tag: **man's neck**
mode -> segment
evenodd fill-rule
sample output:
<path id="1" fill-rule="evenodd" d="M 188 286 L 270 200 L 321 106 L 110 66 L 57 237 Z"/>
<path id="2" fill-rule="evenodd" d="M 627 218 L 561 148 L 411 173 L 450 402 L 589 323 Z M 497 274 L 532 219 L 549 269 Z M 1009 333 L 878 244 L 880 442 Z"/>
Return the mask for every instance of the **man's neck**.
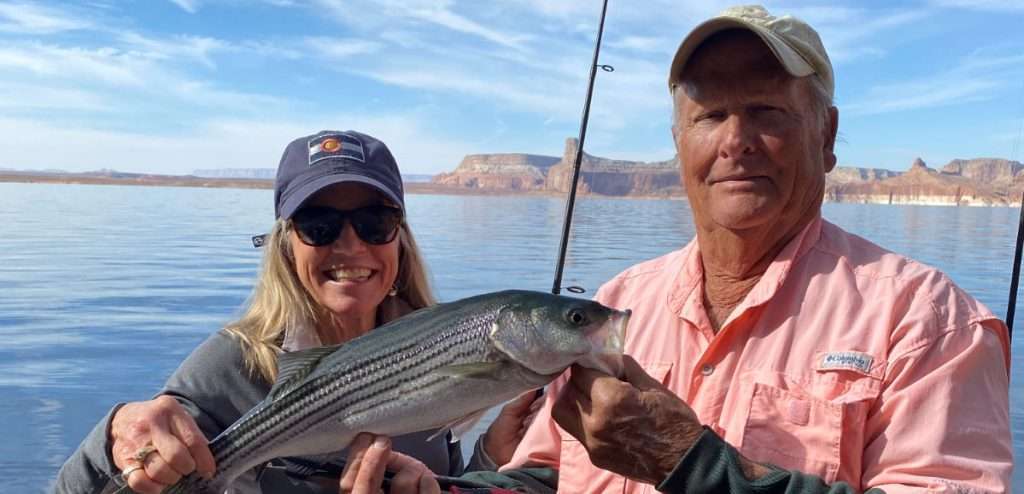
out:
<path id="1" fill-rule="evenodd" d="M 781 236 L 769 229 L 738 232 L 720 228 L 698 230 L 698 241 L 704 273 L 703 300 L 711 326 L 715 333 L 719 331 L 733 311 L 757 284 L 770 265 L 784 248 L 806 225 L 805 223 L 791 229 Z"/>

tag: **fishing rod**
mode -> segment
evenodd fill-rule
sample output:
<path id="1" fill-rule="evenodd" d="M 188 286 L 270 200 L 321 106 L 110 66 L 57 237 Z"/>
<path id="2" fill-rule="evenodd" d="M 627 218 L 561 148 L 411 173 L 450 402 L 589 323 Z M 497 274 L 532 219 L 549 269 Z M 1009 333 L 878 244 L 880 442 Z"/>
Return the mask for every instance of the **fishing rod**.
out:
<path id="1" fill-rule="evenodd" d="M 1006 321 L 1009 337 L 1012 342 L 1012 334 L 1016 303 L 1021 265 L 1022 253 L 1022 248 L 1024 248 L 1024 194 L 1022 192 L 1020 216 L 1017 234 L 1016 244 L 1008 303 Z"/>
<path id="2" fill-rule="evenodd" d="M 562 233 L 554 279 L 551 292 L 556 295 L 560 294 L 563 271 L 570 231 L 578 183 L 581 169 L 581 165 L 590 109 L 597 69 L 600 68 L 608 73 L 615 70 L 611 65 L 598 65 L 598 61 L 607 8 L 608 0 L 604 0 L 594 50 L 592 63 L 590 69 L 589 83 L 585 100 L 574 161 L 573 174 L 565 209 Z M 576 293 L 583 291 L 575 287 L 566 288 Z"/>

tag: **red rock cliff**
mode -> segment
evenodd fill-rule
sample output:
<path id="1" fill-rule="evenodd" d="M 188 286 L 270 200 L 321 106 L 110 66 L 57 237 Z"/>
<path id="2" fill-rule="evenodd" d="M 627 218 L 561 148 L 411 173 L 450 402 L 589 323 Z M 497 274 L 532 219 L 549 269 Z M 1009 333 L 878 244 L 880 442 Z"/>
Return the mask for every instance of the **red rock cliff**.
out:
<path id="1" fill-rule="evenodd" d="M 987 158 L 951 161 L 940 170 L 931 169 L 918 157 L 906 173 L 872 168 L 837 167 L 826 176 L 825 199 L 836 202 L 956 205 L 1000 205 L 1019 204 L 1024 187 L 1024 165 L 1015 161 Z M 578 140 L 569 138 L 561 158 L 521 154 L 468 155 L 453 172 L 435 176 L 432 182 L 468 188 L 513 191 L 538 191 L 567 192 L 570 186 Z M 657 162 L 639 162 L 602 158 L 583 153 L 579 192 L 613 196 L 661 196 L 684 197 L 676 159 Z"/>
<path id="2" fill-rule="evenodd" d="M 547 171 L 558 162 L 558 158 L 546 156 L 510 153 L 508 154 L 485 154 L 467 155 L 453 172 L 440 174 L 432 178 L 433 183 L 471 188 L 525 190 L 540 190 L 544 188 Z"/>
<path id="3" fill-rule="evenodd" d="M 638 162 L 606 159 L 583 153 L 578 191 L 615 196 L 637 195 L 641 196 L 662 195 L 680 195 L 682 191 L 676 159 L 658 162 Z M 573 166 L 579 140 L 570 137 L 566 142 L 565 150 L 561 160 L 548 171 L 546 189 L 561 192 L 567 192 L 571 185 Z"/>

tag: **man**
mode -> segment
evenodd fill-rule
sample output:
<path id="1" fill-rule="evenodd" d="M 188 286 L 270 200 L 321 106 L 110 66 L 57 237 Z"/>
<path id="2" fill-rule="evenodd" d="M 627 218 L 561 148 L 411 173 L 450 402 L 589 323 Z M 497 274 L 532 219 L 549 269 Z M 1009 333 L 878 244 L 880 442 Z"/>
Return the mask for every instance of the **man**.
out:
<path id="1" fill-rule="evenodd" d="M 680 251 L 634 266 L 603 286 L 595 298 L 608 306 L 633 309 L 626 345 L 626 374 L 618 378 L 575 367 L 552 386 L 541 411 L 505 470 L 545 466 L 559 470 L 559 492 L 651 492 L 651 485 L 668 492 L 917 492 L 1008 492 L 1012 457 L 1008 410 L 1009 335 L 1004 324 L 940 272 L 884 250 L 821 219 L 825 175 L 834 167 L 838 112 L 831 104 L 834 80 L 830 61 L 815 30 L 795 17 L 773 17 L 761 7 L 737 7 L 697 27 L 681 42 L 668 77 L 674 103 L 673 134 L 696 229 L 696 239 Z"/>

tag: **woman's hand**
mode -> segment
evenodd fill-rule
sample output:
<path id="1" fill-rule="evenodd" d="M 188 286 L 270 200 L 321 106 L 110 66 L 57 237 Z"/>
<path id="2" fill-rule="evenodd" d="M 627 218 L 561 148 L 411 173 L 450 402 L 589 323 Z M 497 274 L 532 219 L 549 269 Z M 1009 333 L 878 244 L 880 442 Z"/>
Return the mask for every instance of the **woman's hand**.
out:
<path id="1" fill-rule="evenodd" d="M 394 494 L 440 494 L 440 487 L 429 468 L 417 459 L 391 450 L 391 440 L 385 436 L 378 436 L 368 433 L 359 433 L 349 447 L 349 454 L 346 466 L 340 480 L 339 489 L 340 494 L 376 494 L 381 492 L 386 469 L 396 473 L 390 481 L 389 493 Z"/>
<path id="2" fill-rule="evenodd" d="M 149 401 L 129 403 L 120 408 L 112 418 L 110 436 L 112 458 L 116 466 L 123 472 L 128 472 L 126 483 L 134 491 L 141 494 L 159 494 L 164 488 L 177 482 L 181 477 L 198 470 L 199 474 L 209 479 L 215 470 L 214 458 L 209 449 L 207 440 L 193 419 L 176 400 L 168 396 L 161 396 Z M 140 450 L 144 453 L 146 449 L 153 451 L 138 459 Z"/>
<path id="3" fill-rule="evenodd" d="M 499 467 L 510 462 L 515 451 L 544 401 L 536 391 L 530 391 L 505 404 L 482 438 L 484 451 L 491 460 Z"/>

